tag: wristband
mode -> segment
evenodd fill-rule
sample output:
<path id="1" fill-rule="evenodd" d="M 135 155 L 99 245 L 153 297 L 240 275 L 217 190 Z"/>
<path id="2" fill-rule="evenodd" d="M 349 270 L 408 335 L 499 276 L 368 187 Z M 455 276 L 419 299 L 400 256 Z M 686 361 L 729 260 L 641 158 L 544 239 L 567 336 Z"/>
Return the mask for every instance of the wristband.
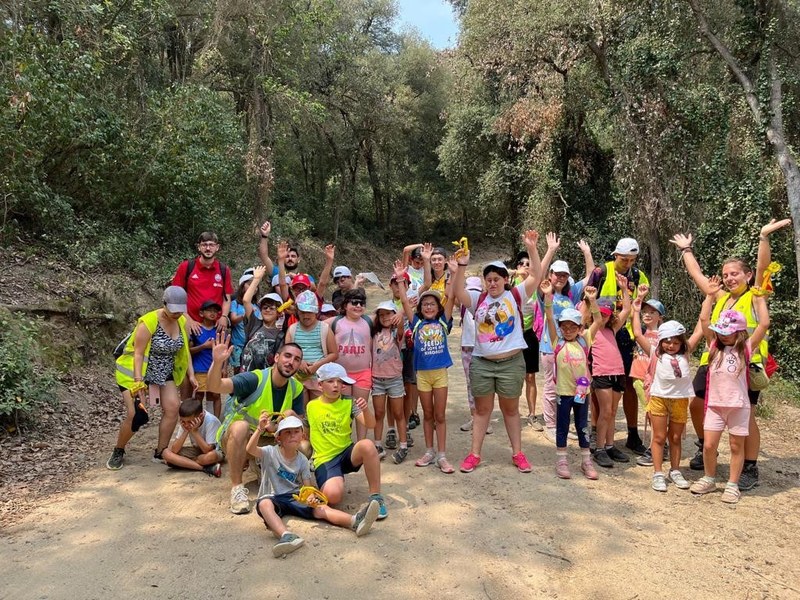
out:
<path id="1" fill-rule="evenodd" d="M 269 237 L 270 236 L 266 235 L 261 234 L 261 238 L 264 239 L 268 239 Z"/>
<path id="2" fill-rule="evenodd" d="M 552 302 L 550 303 L 545 303 L 544 306 L 546 308 L 551 308 L 553 307 L 553 303 Z"/>

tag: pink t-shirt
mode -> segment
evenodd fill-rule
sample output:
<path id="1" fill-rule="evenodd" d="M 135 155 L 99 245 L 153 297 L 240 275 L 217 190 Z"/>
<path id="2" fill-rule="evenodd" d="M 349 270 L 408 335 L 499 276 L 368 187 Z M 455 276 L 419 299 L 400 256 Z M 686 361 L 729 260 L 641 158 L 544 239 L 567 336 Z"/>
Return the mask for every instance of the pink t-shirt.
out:
<path id="1" fill-rule="evenodd" d="M 403 366 L 401 353 L 396 331 L 390 328 L 384 328 L 373 337 L 372 344 L 372 373 L 373 377 L 384 378 L 394 378 L 402 376 L 402 370 Z"/>
<path id="2" fill-rule="evenodd" d="M 361 318 L 354 320 L 344 317 L 331 323 L 335 330 L 334 334 L 338 348 L 339 356 L 337 361 L 349 373 L 356 373 L 370 369 L 372 357 L 372 343 L 370 325 L 365 319 Z"/>
<path id="3" fill-rule="evenodd" d="M 636 343 L 634 350 L 633 357 L 633 361 L 630 373 L 630 377 L 636 379 L 644 380 L 646 376 L 650 360 L 650 355 L 644 353 L 640 346 Z M 658 342 L 658 330 L 647 330 L 644 334 L 653 349 L 657 348 Z"/>
<path id="4" fill-rule="evenodd" d="M 718 346 L 719 352 L 709 359 L 708 406 L 736 408 L 745 408 L 749 406 L 747 375 L 747 366 L 744 359 L 737 354 L 732 346 Z M 719 353 L 722 353 L 721 361 Z"/>
<path id="5" fill-rule="evenodd" d="M 597 334 L 591 345 L 592 347 L 592 376 L 603 376 L 624 375 L 625 373 L 623 361 L 619 350 L 617 344 L 614 331 L 608 327 L 603 327 Z"/>

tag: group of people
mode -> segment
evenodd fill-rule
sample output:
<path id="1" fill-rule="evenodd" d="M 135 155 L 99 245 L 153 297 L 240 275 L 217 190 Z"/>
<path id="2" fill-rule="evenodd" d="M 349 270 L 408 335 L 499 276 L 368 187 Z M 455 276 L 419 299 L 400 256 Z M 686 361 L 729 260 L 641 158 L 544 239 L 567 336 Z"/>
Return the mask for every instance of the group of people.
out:
<path id="1" fill-rule="evenodd" d="M 650 295 L 649 279 L 636 265 L 640 249 L 635 239 L 621 238 L 608 261 L 596 267 L 589 244 L 580 240 L 586 274 L 578 281 L 565 260 L 555 260 L 561 242 L 555 233 L 547 233 L 545 255 L 539 256 L 539 233 L 527 230 L 520 238 L 525 248 L 511 265 L 499 260 L 480 267 L 481 276 L 467 276 L 471 255 L 465 238 L 454 253 L 422 243 L 406 245 L 388 281 L 392 298 L 368 311 L 364 280 L 342 265 L 334 267 L 335 246 L 325 247 L 325 264 L 317 280 L 300 270 L 301 251 L 285 242 L 277 243 L 274 263 L 269 251 L 270 223 L 263 224 L 258 250 L 261 265 L 245 270 L 234 289 L 229 267 L 218 260 L 219 242 L 213 231 L 200 235 L 197 257 L 181 263 L 163 297 L 163 306 L 140 317 L 134 330 L 118 347 L 115 376 L 127 410 L 107 468 L 122 468 L 127 442 L 149 418 L 148 405 L 162 407 L 154 461 L 219 477 L 226 461 L 231 482 L 230 510 L 238 515 L 251 511 L 251 502 L 242 478 L 250 462 L 260 465 L 261 481 L 254 508 L 279 541 L 273 549 L 277 557 L 299 548 L 304 541 L 285 527 L 283 516 L 325 520 L 363 534 L 389 513 L 381 490 L 381 461 L 390 454 L 394 464 L 404 463 L 414 442 L 411 431 L 421 424 L 424 446 L 416 467 L 434 466 L 447 475 L 456 472 L 447 455 L 448 370 L 453 364 L 448 342 L 456 313 L 461 319 L 461 361 L 466 375 L 470 418 L 460 429 L 471 432 L 471 449 L 458 468 L 471 474 L 479 465 L 496 398 L 509 440 L 511 463 L 523 474 L 533 470 L 522 448 L 520 401 L 524 391 L 528 425 L 544 433 L 555 446 L 555 473 L 569 480 L 568 439 L 577 437 L 582 475 L 597 480 L 598 470 L 631 460 L 616 444 L 615 422 L 621 399 L 627 424 L 625 447 L 638 456 L 637 464 L 653 467 L 652 489 L 665 493 L 668 482 L 699 495 L 716 491 L 717 450 L 723 430 L 728 430 L 731 452 L 730 471 L 721 499 L 732 504 L 758 483 L 759 430 L 752 409 L 767 381 L 769 312 L 762 282 L 770 257 L 769 236 L 790 223 L 772 221 L 760 230 L 756 271 L 739 258 L 724 261 L 721 276 L 705 277 L 693 255 L 691 235 L 676 234 L 673 239 L 688 272 L 705 297 L 696 325 L 667 320 L 667 307 Z M 370 497 L 353 516 L 334 508 L 345 496 L 344 476 L 364 468 Z M 691 414 L 699 447 L 689 466 L 705 474 L 691 485 L 681 473 L 681 436 Z M 648 448 L 639 435 L 639 405 L 643 403 L 653 434 Z M 536 372 L 543 376 L 542 424 L 536 414 Z M 693 378 L 689 356 L 703 343 L 707 347 Z M 326 297 L 331 280 L 335 288 L 328 304 Z M 664 474 L 665 454 L 671 468 Z"/>

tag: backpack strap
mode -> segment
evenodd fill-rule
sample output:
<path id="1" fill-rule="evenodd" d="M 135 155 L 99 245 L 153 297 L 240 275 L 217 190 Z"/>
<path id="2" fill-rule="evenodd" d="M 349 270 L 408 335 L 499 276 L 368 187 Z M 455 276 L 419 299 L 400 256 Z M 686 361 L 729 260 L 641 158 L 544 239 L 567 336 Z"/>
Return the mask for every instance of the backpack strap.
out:
<path id="1" fill-rule="evenodd" d="M 516 303 L 517 307 L 520 317 L 522 316 L 522 299 L 518 291 L 516 287 L 512 287 L 510 291 Z M 476 309 L 485 301 L 488 296 L 488 292 L 482 291 L 478 298 L 475 308 Z"/>
<path id="2" fill-rule="evenodd" d="M 188 290 L 188 283 L 190 274 L 193 272 L 196 263 L 196 259 L 192 258 L 187 260 L 187 265 L 185 273 L 184 290 Z"/>
<path id="3" fill-rule="evenodd" d="M 344 318 L 344 315 L 337 315 L 334 319 L 330 324 L 330 327 L 334 334 L 335 336 L 336 332 L 336 326 L 339 321 L 343 318 Z"/>

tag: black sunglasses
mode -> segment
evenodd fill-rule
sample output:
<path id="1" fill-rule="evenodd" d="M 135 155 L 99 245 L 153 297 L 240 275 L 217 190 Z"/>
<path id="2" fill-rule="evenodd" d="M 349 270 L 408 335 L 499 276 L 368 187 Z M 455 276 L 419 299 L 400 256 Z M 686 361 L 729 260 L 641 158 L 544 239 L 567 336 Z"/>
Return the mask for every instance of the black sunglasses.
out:
<path id="1" fill-rule="evenodd" d="M 366 300 L 354 299 L 349 301 L 350 304 L 354 306 L 366 306 Z"/>

